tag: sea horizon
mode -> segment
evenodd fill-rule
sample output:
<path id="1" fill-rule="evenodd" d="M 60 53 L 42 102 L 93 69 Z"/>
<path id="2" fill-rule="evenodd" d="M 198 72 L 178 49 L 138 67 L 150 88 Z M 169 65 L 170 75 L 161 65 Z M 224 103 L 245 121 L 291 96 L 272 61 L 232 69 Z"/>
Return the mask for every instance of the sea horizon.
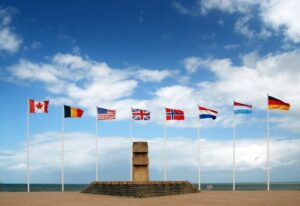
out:
<path id="1" fill-rule="evenodd" d="M 267 186 L 265 182 L 243 182 L 239 183 L 236 183 L 236 191 L 263 191 L 267 189 Z M 35 183 L 30 185 L 31 192 L 50 192 L 61 191 L 61 184 L 51 183 Z M 201 183 L 201 190 L 206 191 L 210 190 L 211 191 L 232 191 L 232 183 Z M 278 191 L 279 190 L 300 190 L 300 182 L 270 182 L 270 189 Z M 27 192 L 27 184 L 21 183 L 0 183 L 0 192 Z M 88 184 L 81 183 L 83 184 L 70 183 L 64 185 L 65 191 L 80 191 L 85 188 Z M 196 187 L 198 187 L 198 183 L 191 183 Z"/>

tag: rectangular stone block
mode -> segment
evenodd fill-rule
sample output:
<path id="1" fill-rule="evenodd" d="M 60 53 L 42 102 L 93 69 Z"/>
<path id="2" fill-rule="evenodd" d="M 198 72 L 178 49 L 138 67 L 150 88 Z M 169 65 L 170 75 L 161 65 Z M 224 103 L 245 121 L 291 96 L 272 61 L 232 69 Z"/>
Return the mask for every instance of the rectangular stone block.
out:
<path id="1" fill-rule="evenodd" d="M 149 179 L 148 166 L 134 166 L 133 177 L 133 181 L 149 181 Z"/>
<path id="2" fill-rule="evenodd" d="M 144 154 L 136 153 L 138 154 L 134 154 L 133 159 L 133 163 L 134 167 L 136 165 L 147 165 L 148 167 L 149 161 L 148 156 L 147 158 Z"/>
<path id="3" fill-rule="evenodd" d="M 149 181 L 149 167 L 148 150 L 148 146 L 147 142 L 134 142 L 133 145 L 132 167 L 133 168 L 132 173 L 133 181 Z"/>
<path id="4" fill-rule="evenodd" d="M 136 153 L 148 153 L 148 146 L 147 142 L 134 142 L 133 145 L 133 152 Z"/>

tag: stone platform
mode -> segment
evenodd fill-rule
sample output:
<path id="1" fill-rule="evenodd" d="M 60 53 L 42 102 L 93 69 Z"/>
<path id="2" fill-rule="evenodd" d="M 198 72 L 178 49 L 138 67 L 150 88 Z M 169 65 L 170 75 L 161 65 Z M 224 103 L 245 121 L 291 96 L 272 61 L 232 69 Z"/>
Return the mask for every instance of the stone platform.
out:
<path id="1" fill-rule="evenodd" d="M 192 193 L 200 192 L 194 187 L 193 187 L 191 183 L 187 181 L 134 181 L 136 182 L 130 181 L 120 181 L 116 182 L 93 182 L 88 185 L 85 189 L 80 192 L 84 193 L 99 194 L 119 196 L 125 196 L 141 198 L 145 197 L 149 197 L 169 195 Z"/>

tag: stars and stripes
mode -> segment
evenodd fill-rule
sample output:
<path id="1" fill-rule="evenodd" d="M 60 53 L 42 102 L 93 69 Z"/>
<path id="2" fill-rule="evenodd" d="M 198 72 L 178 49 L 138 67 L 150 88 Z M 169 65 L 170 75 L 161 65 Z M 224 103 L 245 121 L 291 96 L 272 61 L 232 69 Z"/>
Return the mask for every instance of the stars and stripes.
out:
<path id="1" fill-rule="evenodd" d="M 147 110 L 139 109 L 131 108 L 132 112 L 132 120 L 150 120 L 150 116 L 151 112 Z"/>
<path id="2" fill-rule="evenodd" d="M 109 120 L 116 119 L 116 110 L 107 109 L 103 108 L 97 107 L 97 119 L 100 120 Z"/>

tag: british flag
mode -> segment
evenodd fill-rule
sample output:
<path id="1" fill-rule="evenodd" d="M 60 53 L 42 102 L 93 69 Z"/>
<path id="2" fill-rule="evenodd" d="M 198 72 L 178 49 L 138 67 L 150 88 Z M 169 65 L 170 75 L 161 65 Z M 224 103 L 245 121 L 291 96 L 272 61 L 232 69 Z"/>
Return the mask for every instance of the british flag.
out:
<path id="1" fill-rule="evenodd" d="M 146 110 L 138 109 L 131 108 L 132 110 L 132 120 L 150 120 L 150 111 Z"/>
<path id="2" fill-rule="evenodd" d="M 176 109 L 165 108 L 166 112 L 166 120 L 184 120 L 184 111 Z"/>

